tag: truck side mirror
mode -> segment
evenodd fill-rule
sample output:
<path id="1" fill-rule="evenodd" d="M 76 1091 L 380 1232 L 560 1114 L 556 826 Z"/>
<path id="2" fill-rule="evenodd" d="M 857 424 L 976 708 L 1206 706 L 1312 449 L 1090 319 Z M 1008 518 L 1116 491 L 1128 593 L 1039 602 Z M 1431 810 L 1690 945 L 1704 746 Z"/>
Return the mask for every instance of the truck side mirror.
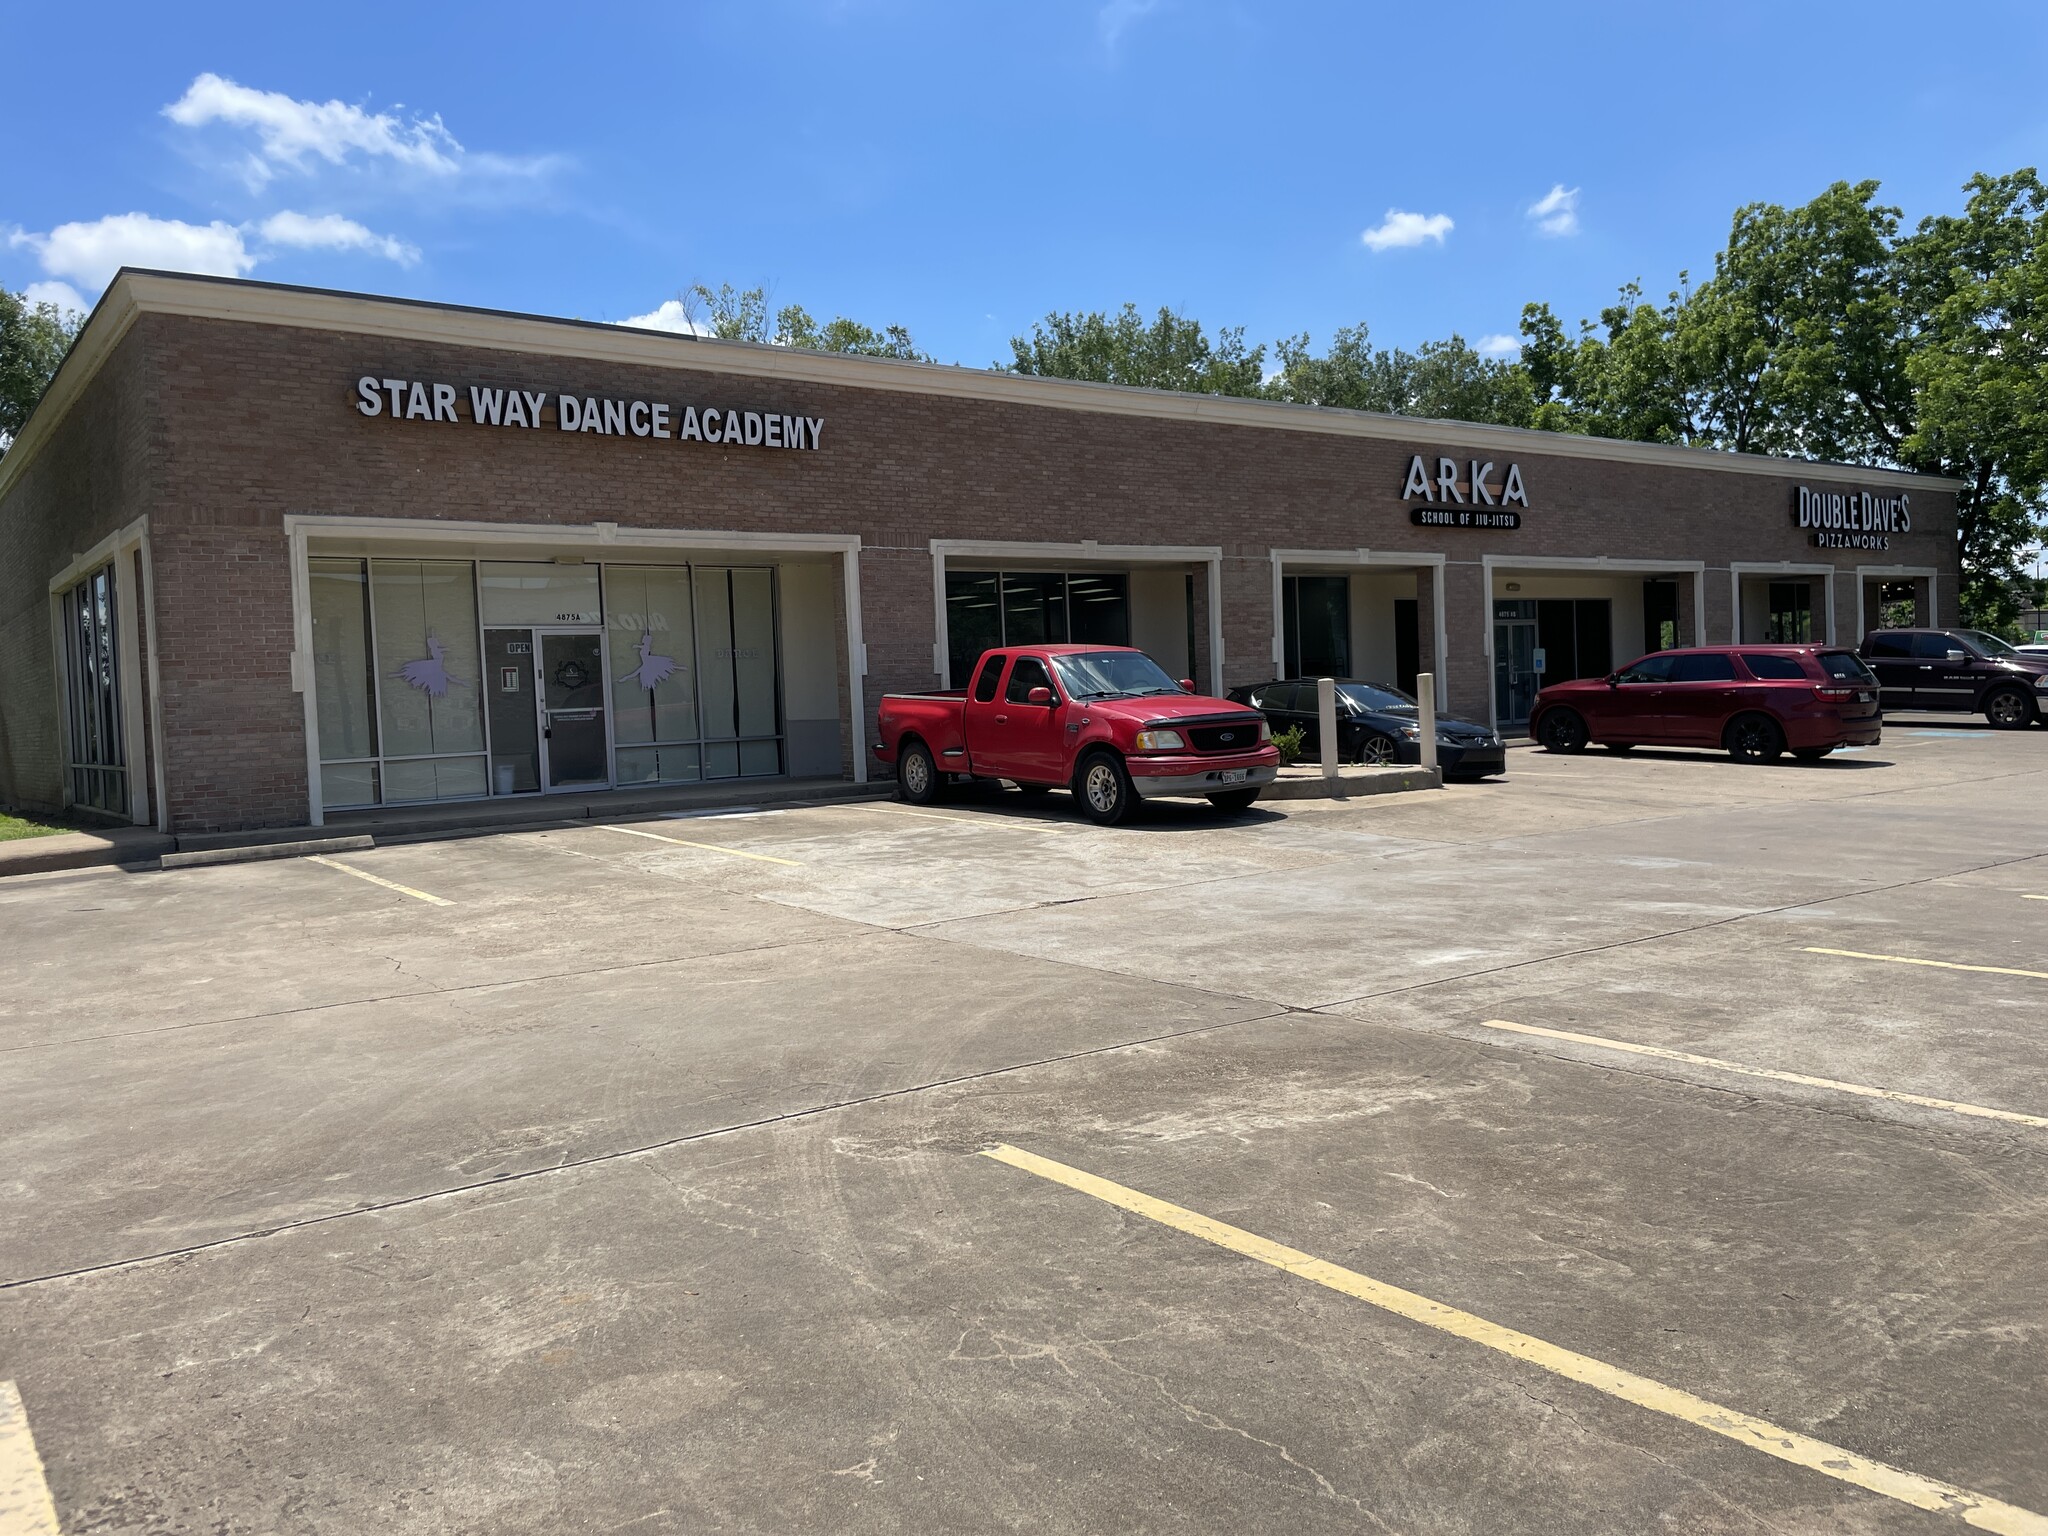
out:
<path id="1" fill-rule="evenodd" d="M 1039 686 L 1029 689 L 1027 695 L 1027 703 L 1034 705 L 1051 705 L 1053 701 L 1053 693 L 1049 687 Z"/>
<path id="2" fill-rule="evenodd" d="M 1961 664 L 1968 660 L 1968 653 L 1960 649 L 1952 649 L 1947 650 L 1946 659 L 1950 664 Z"/>
<path id="3" fill-rule="evenodd" d="M 1181 691 L 1191 694 L 1195 692 L 1195 683 L 1193 679 L 1189 678 L 1183 678 L 1178 680 L 1178 685 Z"/>

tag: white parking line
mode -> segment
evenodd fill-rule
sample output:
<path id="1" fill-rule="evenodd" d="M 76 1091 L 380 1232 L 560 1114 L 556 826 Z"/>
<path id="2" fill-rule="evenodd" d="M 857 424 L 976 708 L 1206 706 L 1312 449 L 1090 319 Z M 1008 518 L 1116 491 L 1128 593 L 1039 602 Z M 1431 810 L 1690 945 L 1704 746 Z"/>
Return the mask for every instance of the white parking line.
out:
<path id="1" fill-rule="evenodd" d="M 785 866 L 800 867 L 800 861 L 756 853 L 746 850 L 678 838 L 634 828 L 601 823 L 596 829 L 610 831 L 736 857 Z"/>
<path id="2" fill-rule="evenodd" d="M 450 899 L 427 893 L 324 856 L 314 855 L 308 857 L 308 861 L 349 874 L 357 878 L 429 904 L 440 905 L 454 904 Z"/>
<path id="3" fill-rule="evenodd" d="M 59 1523 L 20 1395 L 13 1381 L 0 1381 L 0 1536 L 59 1536 Z"/>
<path id="4" fill-rule="evenodd" d="M 1719 1071 L 1947 1111 L 1968 1116 L 2005 1121 L 2039 1129 L 2048 1129 L 2046 1117 L 1769 1068 L 1755 1067 L 1721 1059 L 1660 1047 L 1497 1019 L 1480 1021 L 1483 1027 L 1700 1066 Z"/>
<path id="5" fill-rule="evenodd" d="M 1025 826 L 1064 835 L 1084 831 L 1082 827 L 1065 825 L 1034 817 L 1022 818 L 997 814 L 982 816 L 967 816 L 919 810 L 887 802 L 861 802 L 850 808 L 882 812 L 986 829 Z"/>

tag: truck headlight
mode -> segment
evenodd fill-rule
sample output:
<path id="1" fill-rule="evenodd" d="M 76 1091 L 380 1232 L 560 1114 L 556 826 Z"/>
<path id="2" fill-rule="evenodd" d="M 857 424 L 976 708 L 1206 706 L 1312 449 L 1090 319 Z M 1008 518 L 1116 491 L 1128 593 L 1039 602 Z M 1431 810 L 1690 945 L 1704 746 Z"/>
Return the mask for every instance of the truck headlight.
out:
<path id="1" fill-rule="evenodd" d="M 1140 752 L 1183 750 L 1186 742 L 1179 732 L 1169 729 L 1140 730 L 1135 737 L 1135 748 Z"/>
<path id="2" fill-rule="evenodd" d="M 1272 738 L 1272 732 L 1269 721 L 1262 715 L 1258 722 L 1258 739 L 1260 743 L 1268 743 Z M 2048 674 L 2044 674 L 2043 685 L 2048 687 Z"/>

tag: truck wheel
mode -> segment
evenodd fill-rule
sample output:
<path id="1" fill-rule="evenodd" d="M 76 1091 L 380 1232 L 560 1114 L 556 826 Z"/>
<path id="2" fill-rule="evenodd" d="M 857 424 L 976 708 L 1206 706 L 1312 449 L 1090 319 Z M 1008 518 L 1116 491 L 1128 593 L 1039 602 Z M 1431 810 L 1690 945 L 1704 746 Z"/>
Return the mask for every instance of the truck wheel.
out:
<path id="1" fill-rule="evenodd" d="M 899 753 L 896 778 L 899 797 L 908 803 L 921 805 L 930 804 L 940 799 L 943 793 L 944 783 L 929 749 L 920 741 L 913 740 L 904 744 Z"/>
<path id="2" fill-rule="evenodd" d="M 1098 825 L 1113 826 L 1126 819 L 1137 800 L 1122 762 L 1110 753 L 1097 752 L 1084 760 L 1077 774 L 1076 795 L 1085 814 Z"/>
<path id="3" fill-rule="evenodd" d="M 1257 800 L 1261 792 L 1259 788 L 1248 788 L 1212 794 L 1207 797 L 1210 804 L 1219 812 L 1226 815 L 1239 814 L 1249 809 Z"/>
<path id="4" fill-rule="evenodd" d="M 2022 690 L 2011 688 L 2001 688 L 1990 695 L 1985 702 L 1984 711 L 1992 726 L 2001 729 L 2023 729 L 2032 723 L 2035 713 L 2034 701 Z"/>
<path id="5" fill-rule="evenodd" d="M 1776 760 L 1786 749 L 1782 730 L 1770 716 L 1750 712 L 1736 717 L 1727 727 L 1724 737 L 1724 744 L 1732 757 L 1739 761 L 1762 763 Z"/>

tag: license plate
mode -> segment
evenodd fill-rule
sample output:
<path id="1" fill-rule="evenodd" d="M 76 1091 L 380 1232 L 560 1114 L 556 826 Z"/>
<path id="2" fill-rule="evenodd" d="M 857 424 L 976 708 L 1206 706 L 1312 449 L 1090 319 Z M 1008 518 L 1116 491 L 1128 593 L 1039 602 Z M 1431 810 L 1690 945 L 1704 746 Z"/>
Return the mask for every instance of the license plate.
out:
<path id="1" fill-rule="evenodd" d="M 1868 691 L 1860 691 L 1856 696 L 1858 702 L 1865 703 L 1869 703 L 1874 702 L 1874 694 Z"/>
<path id="2" fill-rule="evenodd" d="M 1226 784 L 1239 783 L 1245 781 L 1248 776 L 1249 769 L 1239 769 L 1223 770 L 1219 771 L 1219 781 Z"/>

